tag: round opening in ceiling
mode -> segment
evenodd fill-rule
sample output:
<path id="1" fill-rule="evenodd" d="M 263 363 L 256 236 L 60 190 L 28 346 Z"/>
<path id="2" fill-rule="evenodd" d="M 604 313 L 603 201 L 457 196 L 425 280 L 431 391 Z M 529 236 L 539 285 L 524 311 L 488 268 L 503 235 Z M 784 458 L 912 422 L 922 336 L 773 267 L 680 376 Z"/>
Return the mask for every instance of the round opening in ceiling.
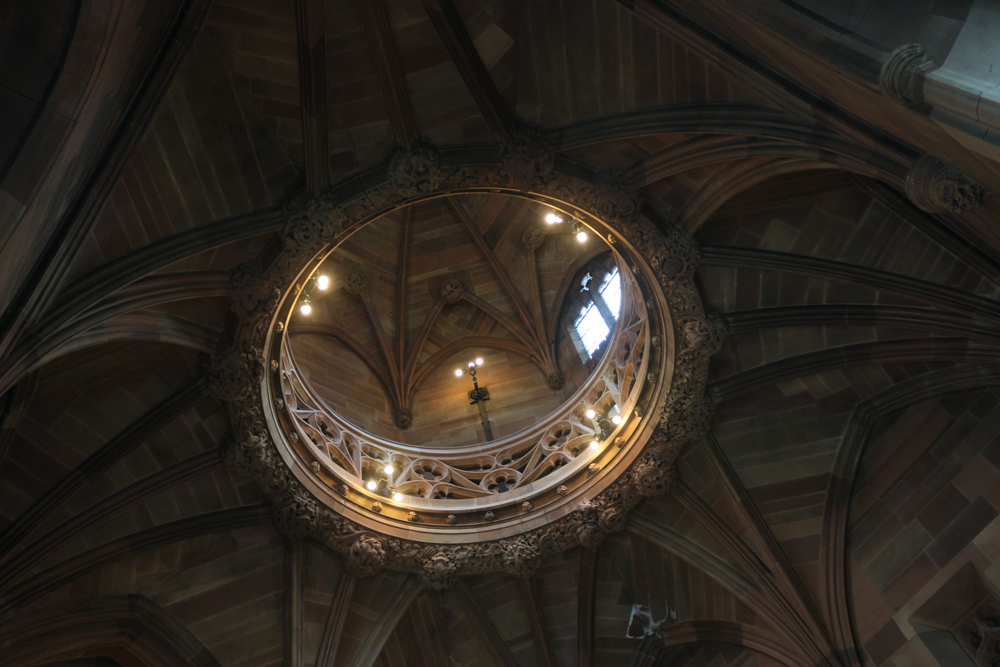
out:
<path id="1" fill-rule="evenodd" d="M 685 442 L 700 433 L 712 411 L 705 393 L 708 357 L 719 345 L 724 328 L 718 319 L 706 318 L 693 278 L 698 252 L 680 232 L 651 223 L 623 172 L 611 170 L 590 181 L 556 171 L 544 147 L 511 145 L 470 164 L 423 147 L 396 153 L 382 170 L 338 194 L 300 195 L 285 205 L 282 238 L 234 276 L 234 321 L 229 345 L 218 350 L 209 370 L 214 394 L 229 404 L 235 438 L 226 455 L 229 466 L 254 479 L 275 506 L 277 527 L 291 537 L 313 536 L 344 554 L 356 575 L 387 567 L 420 572 L 434 586 L 457 574 L 489 570 L 528 571 L 542 554 L 580 544 L 595 546 L 607 533 L 623 529 L 627 512 L 643 498 L 667 492 L 674 478 L 674 462 Z"/>
<path id="2" fill-rule="evenodd" d="M 508 438 L 545 420 L 583 387 L 605 355 L 623 308 L 632 312 L 630 272 L 621 273 L 611 248 L 596 234 L 580 244 L 570 224 L 545 224 L 553 208 L 530 200 L 504 195 L 466 194 L 423 201 L 373 220 L 334 250 L 313 273 L 329 280 L 329 289 L 301 295 L 298 302 L 312 304 L 308 316 L 299 312 L 289 322 L 289 361 L 323 406 L 353 431 L 380 442 L 439 448 L 467 447 Z"/>
<path id="3" fill-rule="evenodd" d="M 373 219 L 325 256 L 307 280 L 290 318 L 279 358 L 290 432 L 320 468 L 377 499 L 421 508 L 442 501 L 506 501 L 551 485 L 598 456 L 604 444 L 622 436 L 641 395 L 650 354 L 650 326 L 640 285 L 622 256 L 570 214 L 530 199 L 498 193 L 465 193 L 423 200 Z"/>

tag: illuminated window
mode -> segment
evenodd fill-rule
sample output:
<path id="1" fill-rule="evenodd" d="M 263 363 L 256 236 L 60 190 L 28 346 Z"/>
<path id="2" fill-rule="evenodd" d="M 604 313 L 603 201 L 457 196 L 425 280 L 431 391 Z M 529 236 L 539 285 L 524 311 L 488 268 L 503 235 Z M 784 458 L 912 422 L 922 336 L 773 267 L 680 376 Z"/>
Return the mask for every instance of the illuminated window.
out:
<path id="1" fill-rule="evenodd" d="M 609 328 L 596 305 L 592 303 L 583 309 L 575 325 L 582 344 L 591 356 L 595 353 L 610 332 Z"/>
<path id="2" fill-rule="evenodd" d="M 622 298 L 621 281 L 616 267 L 611 272 L 606 273 L 598 286 L 589 271 L 580 282 L 580 292 L 588 297 L 587 302 L 582 308 L 574 323 L 576 336 L 589 357 L 593 357 L 610 334 L 619 316 Z"/>
<path id="3" fill-rule="evenodd" d="M 622 294 L 621 291 L 621 283 L 617 268 L 615 268 L 613 272 L 607 275 L 599 291 L 601 297 L 616 320 L 619 316 L 620 312 Z"/>

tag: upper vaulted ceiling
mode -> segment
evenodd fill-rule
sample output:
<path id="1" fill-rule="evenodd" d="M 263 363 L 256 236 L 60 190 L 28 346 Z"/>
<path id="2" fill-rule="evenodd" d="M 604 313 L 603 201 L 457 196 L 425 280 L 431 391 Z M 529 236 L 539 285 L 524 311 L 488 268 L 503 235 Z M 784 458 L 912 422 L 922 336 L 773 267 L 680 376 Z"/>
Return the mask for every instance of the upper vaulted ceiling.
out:
<path id="1" fill-rule="evenodd" d="M 997 192 L 992 87 L 964 117 L 939 92 L 956 81 L 969 46 L 996 15 L 988 2 L 938 3 L 916 24 L 870 1 L 864 21 L 813 2 L 819 17 L 789 3 L 674 2 L 413 0 L 15 3 L 2 9 L 2 52 L 0 170 L 0 498 L 0 647 L 25 665 L 80 654 L 209 665 L 334 664 L 654 664 L 799 665 L 825 658 L 828 664 L 931 664 L 953 618 L 927 606 L 951 590 L 956 608 L 974 609 L 997 584 L 1000 457 L 997 453 L 1000 249 L 997 196 L 962 215 L 920 211 L 904 196 L 907 168 L 920 153 L 931 152 Z M 643 504 L 627 529 L 594 552 L 580 549 L 550 559 L 532 580 L 477 576 L 444 593 L 424 591 L 398 572 L 355 581 L 326 550 L 279 536 L 260 492 L 219 464 L 216 449 L 232 436 L 218 403 L 206 391 L 198 353 L 211 353 L 229 317 L 230 270 L 261 253 L 281 227 L 280 205 L 296 188 L 365 187 L 358 176 L 383 164 L 393 148 L 421 141 L 443 148 L 486 150 L 523 124 L 541 125 L 566 168 L 626 168 L 660 223 L 678 225 L 701 244 L 700 284 L 707 304 L 727 317 L 733 333 L 711 368 L 718 406 L 710 439 L 685 450 L 674 495 Z M 927 104 L 898 105 L 878 93 L 877 71 L 889 52 L 909 40 L 925 42 L 937 72 L 923 88 Z M 629 609 L 640 602 L 659 620 L 667 604 L 679 613 L 650 640 L 625 639 Z M 981 66 L 963 72 L 983 83 L 996 46 L 980 42 Z M 355 259 L 377 275 L 376 257 Z M 504 244 L 484 230 L 496 253 Z"/>

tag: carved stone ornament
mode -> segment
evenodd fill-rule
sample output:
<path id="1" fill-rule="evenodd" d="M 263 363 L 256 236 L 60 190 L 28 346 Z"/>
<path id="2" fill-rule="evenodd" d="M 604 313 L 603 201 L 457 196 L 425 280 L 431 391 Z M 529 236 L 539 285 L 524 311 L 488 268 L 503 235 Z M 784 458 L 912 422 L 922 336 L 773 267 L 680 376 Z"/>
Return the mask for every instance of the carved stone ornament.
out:
<path id="1" fill-rule="evenodd" d="M 413 420 L 411 411 L 402 408 L 401 410 L 395 411 L 393 415 L 394 422 L 396 427 L 401 430 L 408 430 L 412 424 Z"/>
<path id="2" fill-rule="evenodd" d="M 344 289 L 349 293 L 356 296 L 361 296 L 366 291 L 366 276 L 364 272 L 358 271 L 353 271 L 349 273 L 344 282 Z"/>
<path id="3" fill-rule="evenodd" d="M 925 154 L 914 162 L 907 174 L 906 183 L 907 196 L 917 207 L 930 212 L 947 212 L 960 214 L 971 208 L 979 206 L 986 194 L 985 189 L 978 183 L 965 176 L 962 172 L 930 155 Z"/>
<path id="4" fill-rule="evenodd" d="M 460 281 L 451 279 L 445 282 L 442 286 L 440 292 L 440 297 L 446 304 L 453 305 L 462 300 L 465 294 L 465 289 Z"/>
<path id="5" fill-rule="evenodd" d="M 317 197 L 312 197 L 304 193 L 300 193 L 290 199 L 284 208 L 285 225 L 282 232 L 286 245 L 294 250 L 305 249 L 317 243 L 331 240 L 341 231 L 340 212 L 332 192 L 328 191 Z"/>
<path id="6" fill-rule="evenodd" d="M 890 99 L 901 104 L 911 104 L 921 102 L 923 98 L 922 86 L 924 76 L 933 67 L 933 63 L 927 60 L 923 47 L 918 44 L 906 44 L 898 47 L 891 53 L 883 65 L 879 73 L 878 82 L 881 92 Z"/>
<path id="7" fill-rule="evenodd" d="M 353 575 L 360 576 L 369 576 L 381 570 L 385 563 L 387 555 L 385 545 L 381 539 L 372 535 L 362 535 L 350 545 L 348 560 L 348 566 Z"/>
<path id="8" fill-rule="evenodd" d="M 669 462 L 661 455 L 654 453 L 646 453 L 633 468 L 631 472 L 631 480 L 636 489 L 644 497 L 658 497 L 670 491 L 675 480 L 676 473 L 673 463 Z"/>
<path id="9" fill-rule="evenodd" d="M 273 309 L 280 297 L 280 291 L 276 285 L 263 276 L 258 260 L 254 259 L 239 265 L 232 273 L 232 281 L 233 291 L 232 296 L 233 312 L 239 317 L 252 316 L 258 308 L 269 310 Z"/>
<path id="10" fill-rule="evenodd" d="M 421 145 L 415 145 L 412 149 L 398 152 L 391 157 L 388 168 L 388 182 L 398 195 L 403 198 L 409 198 L 429 194 L 437 189 L 446 175 L 441 167 L 439 154 L 429 147 Z"/>
<path id="11" fill-rule="evenodd" d="M 508 543 L 503 557 L 505 573 L 521 578 L 527 578 L 534 574 L 540 563 L 540 553 L 534 540 L 528 537 L 522 536 Z"/>
<path id="12" fill-rule="evenodd" d="M 450 586 L 457 580 L 459 573 L 457 558 L 453 552 L 438 551 L 426 560 L 421 571 L 421 579 L 425 586 L 434 590 L 441 590 Z"/>
<path id="13" fill-rule="evenodd" d="M 565 378 L 565 374 L 561 372 L 555 372 L 548 375 L 547 382 L 548 387 L 554 391 L 561 390 L 565 385 L 566 380 Z"/>
<path id="14" fill-rule="evenodd" d="M 522 128 L 514 132 L 509 140 L 500 144 L 498 152 L 502 162 L 500 173 L 507 178 L 510 186 L 525 193 L 532 188 L 548 183 L 554 175 L 555 159 L 550 140 L 547 133 L 540 128 Z"/>
<path id="15" fill-rule="evenodd" d="M 263 356 L 259 348 L 253 348 L 243 351 L 232 348 L 226 348 L 216 355 L 209 364 L 207 371 L 210 389 L 213 395 L 222 400 L 232 402 L 242 400 L 252 393 L 260 383 L 264 374 L 264 365 Z"/>
<path id="16" fill-rule="evenodd" d="M 522 243 L 529 249 L 533 251 L 539 249 L 545 241 L 545 233 L 541 226 L 536 224 L 531 224 L 527 226 L 522 235 Z"/>
<path id="17" fill-rule="evenodd" d="M 643 216 L 640 194 L 623 170 L 603 171 L 593 183 L 558 172 L 544 133 L 528 133 L 496 150 L 499 159 L 455 166 L 426 145 L 395 153 L 385 168 L 385 181 L 359 188 L 355 179 L 316 198 L 298 194 L 284 207 L 283 250 L 260 265 L 245 264 L 233 274 L 235 324 L 208 367 L 211 391 L 227 404 L 234 440 L 223 449 L 224 462 L 237 473 L 254 480 L 274 506 L 277 529 L 288 535 L 313 538 L 344 556 L 351 573 L 365 577 L 386 568 L 417 574 L 431 588 L 445 587 L 464 574 L 504 571 L 519 577 L 531 574 L 545 557 L 581 544 L 594 549 L 610 533 L 624 529 L 629 511 L 645 497 L 669 492 L 675 473 L 673 463 L 686 443 L 705 436 L 715 405 L 706 394 L 709 357 L 721 347 L 727 331 L 723 318 L 706 313 L 693 278 L 699 257 L 697 245 L 672 227 L 663 232 Z M 463 487 L 476 501 L 438 500 L 428 494 L 416 501 L 399 503 L 384 497 L 375 503 L 354 473 L 341 473 L 353 465 L 324 433 L 329 426 L 319 412 L 301 403 L 293 389 L 292 372 L 284 364 L 263 383 L 264 370 L 288 342 L 279 329 L 291 316 L 300 283 L 340 241 L 377 216 L 424 198 L 462 192 L 501 192 L 559 204 L 578 212 L 599 235 L 613 237 L 620 267 L 633 267 L 638 308 L 647 300 L 653 305 L 619 330 L 632 332 L 629 376 L 635 385 L 623 410 L 630 417 L 608 433 L 600 454 L 600 475 L 587 474 L 595 455 L 585 446 L 594 436 L 593 425 L 567 412 L 565 422 L 539 441 L 540 453 L 550 446 L 567 458 L 562 466 L 539 472 L 520 487 L 520 470 L 498 465 L 488 475 L 505 475 L 507 492 L 489 491 L 485 475 Z M 458 303 L 466 292 L 457 280 L 447 280 L 439 292 L 443 303 Z M 453 473 L 442 463 L 423 459 L 423 470 L 446 476 Z M 562 387 L 565 377 L 548 376 L 550 388 Z M 321 460 L 326 474 L 317 476 L 309 464 Z M 568 429 L 583 446 L 563 444 Z M 330 484 L 322 495 L 312 491 L 316 483 Z M 408 521 L 414 508 L 420 511 L 419 525 Z M 364 289 L 349 277 L 346 289 Z M 409 416 L 398 414 L 395 421 L 401 428 Z M 274 407 L 279 399 L 287 406 L 280 412 Z"/>

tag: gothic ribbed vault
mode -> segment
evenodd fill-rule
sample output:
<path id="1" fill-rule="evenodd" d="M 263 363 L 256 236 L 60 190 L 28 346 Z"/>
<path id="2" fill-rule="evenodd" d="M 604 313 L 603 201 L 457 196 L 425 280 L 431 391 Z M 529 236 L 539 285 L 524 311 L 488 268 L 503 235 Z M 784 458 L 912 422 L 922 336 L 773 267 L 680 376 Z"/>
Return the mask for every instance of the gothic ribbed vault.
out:
<path id="1" fill-rule="evenodd" d="M 11 665 L 378 665 L 662 665 L 730 667 L 989 665 L 995 656 L 1000 598 L 1000 191 L 1000 12 L 992 1 L 643 0 L 15 0 L 0 5 L 0 660 Z M 620 250 L 644 286 L 641 322 L 660 323 L 659 345 L 677 339 L 677 354 L 644 380 L 659 388 L 677 374 L 699 378 L 683 401 L 651 400 L 636 451 L 622 445 L 628 511 L 603 519 L 607 499 L 584 491 L 559 549 L 519 555 L 484 527 L 484 544 L 503 545 L 488 566 L 451 569 L 439 578 L 321 537 L 343 528 L 292 483 L 317 469 L 266 458 L 233 405 L 281 386 L 270 368 L 239 347 L 242 340 L 291 340 L 300 369 L 335 405 L 354 389 L 351 423 L 415 447 L 453 446 L 478 438 L 478 414 L 443 382 L 462 354 L 494 355 L 498 438 L 541 423 L 590 376 L 565 330 L 563 284 L 587 265 Z M 579 254 L 569 234 L 550 232 L 538 248 L 527 227 L 552 207 L 576 211 L 592 230 L 621 235 Z M 309 319 L 289 315 L 309 272 L 331 274 L 335 286 Z M 633 464 L 646 461 L 665 482 L 649 494 Z M 354 222 L 370 223 L 322 258 L 319 251 Z M 579 488 L 605 483 L 581 463 Z M 494 179 L 454 184 L 476 168 Z M 274 295 L 257 279 L 285 275 Z M 466 412 L 449 423 L 452 399 Z M 667 318 L 684 302 L 688 318 Z"/>

